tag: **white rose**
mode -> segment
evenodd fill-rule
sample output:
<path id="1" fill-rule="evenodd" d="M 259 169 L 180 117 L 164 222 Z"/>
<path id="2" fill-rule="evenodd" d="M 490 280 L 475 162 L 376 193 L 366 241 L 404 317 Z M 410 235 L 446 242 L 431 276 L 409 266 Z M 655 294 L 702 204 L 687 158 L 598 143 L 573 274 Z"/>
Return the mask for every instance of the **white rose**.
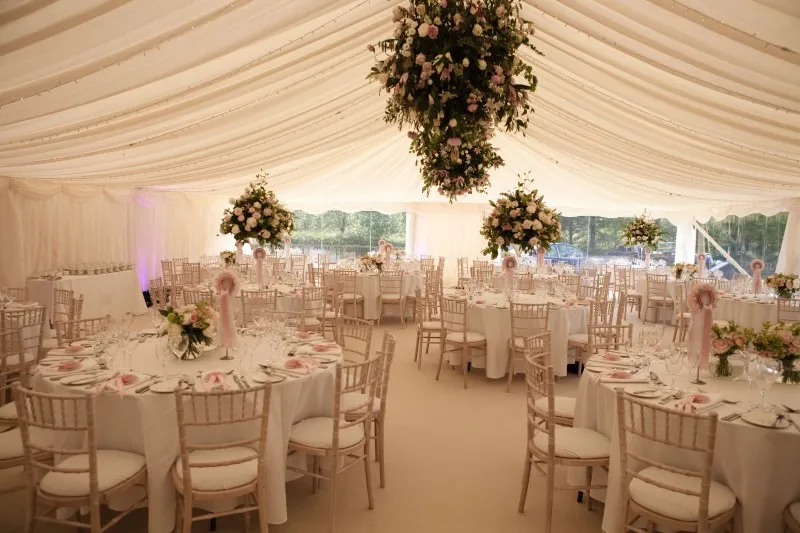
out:
<path id="1" fill-rule="evenodd" d="M 478 36 L 482 35 L 483 30 L 482 28 L 479 24 L 475 24 L 472 30 L 473 35 Z"/>
<path id="2" fill-rule="evenodd" d="M 542 223 L 538 220 L 534 220 L 532 223 L 532 228 L 538 231 L 539 229 L 540 231 L 543 227 Z"/>
<path id="3" fill-rule="evenodd" d="M 530 214 L 532 214 L 534 213 L 536 209 L 535 205 L 531 204 L 526 207 L 526 212 Z"/>
<path id="4" fill-rule="evenodd" d="M 487 63 L 485 60 L 481 59 L 479 60 L 478 61 L 478 68 L 481 70 L 485 70 L 487 67 Z"/>
<path id="5" fill-rule="evenodd" d="M 796 289 L 800 289 L 800 278 L 793 280 L 793 287 Z"/>
<path id="6" fill-rule="evenodd" d="M 503 245 L 505 242 L 504 238 L 501 236 L 500 236 L 495 239 L 497 240 L 495 240 L 498 245 Z"/>
<path id="7" fill-rule="evenodd" d="M 464 58 L 462 61 L 462 64 L 464 68 L 469 67 L 469 65 L 470 63 L 468 58 Z"/>
<path id="8" fill-rule="evenodd" d="M 419 36 L 421 37 L 425 37 L 428 35 L 429 25 L 426 23 L 422 23 L 417 30 Z"/>
<path id="9" fill-rule="evenodd" d="M 545 224 L 549 224 L 548 225 L 552 223 L 552 219 L 549 213 L 545 212 L 543 212 L 539 215 L 539 219 Z"/>
<path id="10" fill-rule="evenodd" d="M 497 227 L 499 224 L 499 220 L 497 218 L 493 218 L 491 223 L 493 227 Z"/>
<path id="11" fill-rule="evenodd" d="M 238 225 L 236 224 L 234 224 L 231 229 L 231 233 L 234 235 L 238 234 L 240 231 L 240 229 Z"/>
<path id="12" fill-rule="evenodd" d="M 260 208 L 261 206 L 260 202 L 256 201 L 254 204 L 255 209 L 256 208 Z"/>
<path id="13" fill-rule="evenodd" d="M 449 123 L 448 123 L 450 127 L 456 127 L 457 123 L 457 120 L 455 119 L 450 119 Z"/>
<path id="14" fill-rule="evenodd" d="M 255 227 L 257 224 L 257 222 L 255 218 L 253 217 L 248 217 L 246 221 L 246 224 L 252 227 Z"/>
<path id="15" fill-rule="evenodd" d="M 523 223 L 523 228 L 526 229 L 526 230 L 531 228 L 532 226 L 532 221 L 530 220 L 525 220 Z"/>
<path id="16" fill-rule="evenodd" d="M 519 207 L 519 204 L 517 200 L 511 202 L 511 207 L 515 208 Z"/>

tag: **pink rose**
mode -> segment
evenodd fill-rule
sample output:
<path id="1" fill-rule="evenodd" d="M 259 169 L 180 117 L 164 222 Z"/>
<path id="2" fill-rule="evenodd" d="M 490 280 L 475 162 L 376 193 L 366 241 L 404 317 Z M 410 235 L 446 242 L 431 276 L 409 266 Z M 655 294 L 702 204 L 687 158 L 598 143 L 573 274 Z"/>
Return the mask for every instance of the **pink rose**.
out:
<path id="1" fill-rule="evenodd" d="M 438 32 L 439 30 L 437 26 L 433 25 L 430 25 L 428 31 L 428 37 L 432 39 L 434 39 L 438 36 Z"/>
<path id="2" fill-rule="evenodd" d="M 727 351 L 730 347 L 729 341 L 725 339 L 713 339 L 711 344 L 712 348 L 715 353 L 723 353 Z"/>
<path id="3" fill-rule="evenodd" d="M 791 345 L 796 353 L 800 353 L 800 336 L 797 336 L 793 338 Z"/>
<path id="4" fill-rule="evenodd" d="M 457 138 L 453 137 L 455 138 L 450 138 L 447 140 L 447 144 L 454 147 L 459 146 L 460 146 L 462 142 L 460 138 Z"/>
<path id="5" fill-rule="evenodd" d="M 440 0 L 439 3 L 440 7 L 442 8 L 446 8 L 447 6 L 447 0 Z"/>
<path id="6" fill-rule="evenodd" d="M 474 103 L 471 104 L 467 106 L 467 108 L 468 111 L 473 113 L 477 111 L 478 107 L 478 105 Z"/>
<path id="7" fill-rule="evenodd" d="M 785 330 L 777 330 L 776 335 L 782 340 L 784 344 L 788 344 L 792 343 L 793 339 L 793 335 L 789 331 Z"/>
<path id="8" fill-rule="evenodd" d="M 743 347 L 745 343 L 745 339 L 743 335 L 736 335 L 732 337 L 732 342 L 738 347 Z"/>

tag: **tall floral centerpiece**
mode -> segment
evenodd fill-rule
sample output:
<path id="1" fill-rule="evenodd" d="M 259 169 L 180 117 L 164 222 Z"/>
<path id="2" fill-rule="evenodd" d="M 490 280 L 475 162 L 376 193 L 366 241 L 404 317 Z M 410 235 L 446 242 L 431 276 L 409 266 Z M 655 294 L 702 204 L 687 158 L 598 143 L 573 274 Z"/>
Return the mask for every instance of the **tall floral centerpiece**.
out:
<path id="1" fill-rule="evenodd" d="M 255 181 L 250 183 L 243 194 L 237 199 L 230 198 L 231 207 L 225 209 L 219 231 L 223 234 L 232 234 L 238 245 L 255 240 L 261 246 L 270 245 L 274 248 L 282 244 L 284 238 L 294 230 L 292 212 L 286 209 L 277 198 L 273 191 L 267 189 L 267 174 L 258 173 Z"/>
<path id="2" fill-rule="evenodd" d="M 220 257 L 222 260 L 225 266 L 231 266 L 236 264 L 236 260 L 237 252 L 227 250 L 220 253 Z"/>
<path id="3" fill-rule="evenodd" d="M 546 250 L 561 237 L 562 230 L 559 213 L 545 205 L 543 198 L 536 189 L 528 190 L 526 186 L 531 180 L 520 179 L 517 189 L 501 194 L 500 198 L 489 203 L 493 209 L 489 216 L 485 218 L 480 233 L 488 242 L 482 253 L 496 259 L 501 251 L 507 251 L 513 247 L 518 255 L 538 249 Z"/>
<path id="4" fill-rule="evenodd" d="M 656 247 L 662 236 L 662 232 L 654 220 L 645 212 L 640 216 L 636 216 L 625 226 L 623 234 L 623 242 L 628 246 L 633 246 L 640 245 L 645 247 L 645 265 L 649 267 L 650 254 L 651 250 Z"/>
<path id="5" fill-rule="evenodd" d="M 687 278 L 691 280 L 697 273 L 697 267 L 692 263 L 675 263 L 671 268 L 676 280 L 687 279 Z"/>
<path id="6" fill-rule="evenodd" d="M 384 259 L 383 255 L 379 253 L 373 254 L 367 254 L 359 258 L 360 271 L 364 272 L 373 271 L 381 272 L 384 264 Z"/>
<path id="7" fill-rule="evenodd" d="M 742 350 L 751 343 L 755 335 L 752 329 L 739 327 L 734 321 L 729 321 L 726 325 L 722 326 L 716 324 L 712 324 L 711 329 L 712 334 L 711 339 L 711 350 L 713 354 L 717 359 L 714 371 L 715 376 L 720 377 L 729 377 L 732 373 L 729 361 L 729 357 L 737 351 Z"/>
<path id="8" fill-rule="evenodd" d="M 765 283 L 766 285 L 774 290 L 779 297 L 784 298 L 791 298 L 800 288 L 800 278 L 796 275 L 792 274 L 776 273 L 766 278 Z"/>
<path id="9" fill-rule="evenodd" d="M 176 308 L 171 307 L 159 311 L 168 321 L 167 333 L 175 339 L 173 354 L 181 360 L 196 359 L 204 351 L 204 347 L 213 346 L 218 317 L 214 308 L 203 301 L 196 304 L 190 304 Z"/>
<path id="10" fill-rule="evenodd" d="M 537 81 L 530 66 L 517 57 L 518 48 L 524 45 L 539 53 L 528 38 L 534 31 L 531 23 L 521 18 L 521 0 L 413 0 L 408 6 L 396 6 L 393 12 L 394 36 L 377 44 L 381 53 L 367 78 L 375 80 L 389 93 L 384 118 L 386 122 L 410 126 L 411 152 L 416 153 L 424 182 L 423 191 L 436 190 L 453 201 L 461 195 L 485 191 L 489 184 L 489 170 L 504 163 L 490 143 L 495 126 L 506 131 L 524 131 L 533 112 L 528 95 L 536 89 Z M 369 50 L 375 52 L 375 46 L 369 45 Z"/>
<path id="11" fill-rule="evenodd" d="M 783 366 L 783 374 L 782 379 L 784 383 L 800 383 L 800 323 L 787 324 L 782 322 L 775 324 L 765 322 L 762 329 L 755 337 L 753 345 L 763 357 L 768 357 L 780 360 Z"/>

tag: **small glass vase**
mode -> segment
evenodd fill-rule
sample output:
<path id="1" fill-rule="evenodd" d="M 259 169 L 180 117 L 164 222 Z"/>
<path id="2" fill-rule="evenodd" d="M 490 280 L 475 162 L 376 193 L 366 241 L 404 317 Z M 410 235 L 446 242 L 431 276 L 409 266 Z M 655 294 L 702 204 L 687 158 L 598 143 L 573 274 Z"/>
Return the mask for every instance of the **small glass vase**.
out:
<path id="1" fill-rule="evenodd" d="M 718 378 L 727 378 L 732 376 L 732 368 L 727 355 L 718 355 L 716 361 L 713 365 L 713 375 Z"/>
<path id="2" fill-rule="evenodd" d="M 791 357 L 793 358 L 785 358 L 782 360 L 783 366 L 782 383 L 787 384 L 796 384 L 800 383 L 800 369 L 794 364 L 798 358 Z"/>

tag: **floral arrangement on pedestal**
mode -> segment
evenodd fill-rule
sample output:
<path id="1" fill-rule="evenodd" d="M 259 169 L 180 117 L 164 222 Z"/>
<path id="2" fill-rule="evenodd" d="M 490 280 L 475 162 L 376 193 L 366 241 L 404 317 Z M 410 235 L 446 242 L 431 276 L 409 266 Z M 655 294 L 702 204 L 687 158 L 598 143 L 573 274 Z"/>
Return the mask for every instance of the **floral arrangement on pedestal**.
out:
<path id="1" fill-rule="evenodd" d="M 633 246 L 640 245 L 653 249 L 661 241 L 662 231 L 651 217 L 645 212 L 640 216 L 636 216 L 625 226 L 623 234 L 623 242 L 628 246 Z"/>
<path id="2" fill-rule="evenodd" d="M 697 273 L 697 266 L 692 263 L 675 263 L 671 268 L 671 270 L 674 275 L 676 280 L 687 279 L 687 278 L 691 280 Z"/>
<path id="3" fill-rule="evenodd" d="M 767 286 L 773 289 L 780 298 L 791 298 L 800 288 L 800 279 L 797 275 L 780 273 L 776 273 L 766 278 L 764 282 Z"/>
<path id="4" fill-rule="evenodd" d="M 761 356 L 773 358 L 781 361 L 783 366 L 783 374 L 782 379 L 783 383 L 800 383 L 800 323 L 793 323 L 787 324 L 782 322 L 775 324 L 765 322 L 762 329 L 754 338 L 753 345 Z"/>
<path id="5" fill-rule="evenodd" d="M 717 324 L 712 324 L 711 347 L 712 354 L 717 357 L 714 373 L 716 377 L 728 377 L 732 375 L 731 367 L 728 358 L 736 352 L 745 349 L 753 340 L 755 334 L 752 329 L 739 327 L 734 321 L 729 321 L 727 325 L 721 326 Z"/>
<path id="6" fill-rule="evenodd" d="M 227 250 L 220 253 L 220 257 L 222 260 L 225 266 L 230 266 L 236 264 L 236 260 L 237 252 Z"/>
<path id="7" fill-rule="evenodd" d="M 362 272 L 375 271 L 381 272 L 384 263 L 384 259 L 382 255 L 378 253 L 374 254 L 368 254 L 363 256 L 359 258 L 359 264 Z"/>
<path id="8" fill-rule="evenodd" d="M 213 345 L 218 318 L 215 310 L 205 302 L 199 302 L 195 304 L 190 304 L 175 308 L 171 306 L 166 309 L 159 311 L 168 321 L 167 333 L 171 336 L 177 338 L 173 352 L 176 357 L 184 360 L 197 358 L 204 350 L 203 346 L 208 347 Z"/>
<path id="9" fill-rule="evenodd" d="M 452 201 L 461 195 L 485 191 L 489 184 L 488 171 L 504 163 L 490 143 L 494 126 L 509 131 L 524 131 L 533 112 L 528 95 L 536 89 L 537 81 L 530 66 L 516 56 L 518 48 L 523 45 L 541 54 L 530 42 L 533 25 L 521 17 L 522 3 L 518 0 L 413 0 L 407 7 L 397 6 L 393 10 L 394 36 L 377 44 L 386 57 L 376 61 L 367 78 L 378 81 L 389 94 L 384 121 L 410 127 L 411 149 L 417 156 L 424 182 L 423 191 L 429 193 L 432 188 Z M 369 45 L 368 49 L 375 53 L 375 46 Z"/>
<path id="10" fill-rule="evenodd" d="M 487 246 L 482 253 L 496 259 L 501 251 L 507 251 L 513 247 L 518 255 L 532 251 L 536 248 L 549 249 L 551 245 L 560 239 L 562 231 L 559 213 L 545 205 L 543 198 L 536 189 L 526 190 L 527 183 L 532 183 L 532 180 L 520 179 L 517 189 L 502 194 L 498 200 L 489 202 L 493 209 L 489 216 L 484 219 L 480 234 L 487 239 Z"/>
<path id="11" fill-rule="evenodd" d="M 257 241 L 261 246 L 269 244 L 274 248 L 280 245 L 285 237 L 294 230 L 292 213 L 285 208 L 277 198 L 273 191 L 267 189 L 267 175 L 259 172 L 256 176 L 256 181 L 250 183 L 246 188 L 244 194 L 237 199 L 231 198 L 229 201 L 232 206 L 224 210 L 223 217 L 220 227 L 220 233 L 233 235 L 238 244 L 251 241 Z"/>

